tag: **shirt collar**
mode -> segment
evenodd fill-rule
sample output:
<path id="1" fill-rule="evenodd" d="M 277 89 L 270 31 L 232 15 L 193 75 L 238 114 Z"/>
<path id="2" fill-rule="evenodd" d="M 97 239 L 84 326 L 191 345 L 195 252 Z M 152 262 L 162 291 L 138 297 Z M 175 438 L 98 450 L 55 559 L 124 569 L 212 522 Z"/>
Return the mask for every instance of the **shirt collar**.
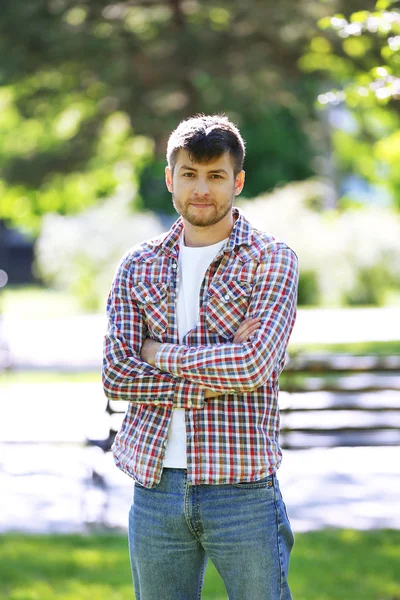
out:
<path id="1" fill-rule="evenodd" d="M 240 209 L 234 206 L 233 210 L 234 224 L 228 240 L 224 248 L 224 252 L 231 252 L 236 246 L 247 245 L 251 245 L 253 238 L 253 229 L 249 221 L 244 216 Z M 178 257 L 180 240 L 183 229 L 183 222 L 181 216 L 173 224 L 171 228 L 161 243 L 162 249 L 167 253 Z"/>

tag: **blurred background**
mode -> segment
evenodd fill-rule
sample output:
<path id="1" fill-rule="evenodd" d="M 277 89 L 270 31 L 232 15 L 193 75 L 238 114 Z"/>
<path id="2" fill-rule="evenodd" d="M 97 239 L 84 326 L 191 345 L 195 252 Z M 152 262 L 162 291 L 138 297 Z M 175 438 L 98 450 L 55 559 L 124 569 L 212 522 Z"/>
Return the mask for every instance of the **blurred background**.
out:
<path id="1" fill-rule="evenodd" d="M 290 360 L 281 380 L 282 442 L 285 457 L 278 475 L 297 540 L 290 579 L 295 600 L 400 600 L 398 565 L 400 554 L 399 474 L 400 374 L 400 2 L 357 0 L 204 0 L 31 0 L 23 2 L 2 1 L 0 24 L 0 492 L 0 599 L 132 599 L 126 540 L 127 517 L 133 484 L 115 468 L 109 449 L 127 406 L 107 403 L 99 380 L 107 294 L 118 260 L 128 248 L 167 229 L 176 218 L 163 178 L 167 137 L 183 118 L 199 113 L 226 113 L 239 127 L 247 145 L 245 189 L 237 203 L 255 226 L 285 240 L 300 257 L 299 314 L 289 347 Z M 221 580 L 210 565 L 202 597 L 215 600 L 227 598 Z"/>

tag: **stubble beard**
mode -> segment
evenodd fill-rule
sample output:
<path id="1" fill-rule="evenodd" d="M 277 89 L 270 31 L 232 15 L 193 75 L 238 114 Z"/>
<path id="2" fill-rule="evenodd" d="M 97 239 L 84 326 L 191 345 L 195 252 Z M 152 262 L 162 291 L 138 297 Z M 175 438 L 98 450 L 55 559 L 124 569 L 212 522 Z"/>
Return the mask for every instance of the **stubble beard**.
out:
<path id="1" fill-rule="evenodd" d="M 212 206 L 214 209 L 208 217 L 200 214 L 193 214 L 194 208 L 192 209 L 188 206 L 183 205 L 181 206 L 177 203 L 175 195 L 172 194 L 173 205 L 178 214 L 179 214 L 189 223 L 194 226 L 201 227 L 208 227 L 214 225 L 223 219 L 232 210 L 234 198 L 234 194 L 226 204 L 218 209 L 213 203 Z"/>

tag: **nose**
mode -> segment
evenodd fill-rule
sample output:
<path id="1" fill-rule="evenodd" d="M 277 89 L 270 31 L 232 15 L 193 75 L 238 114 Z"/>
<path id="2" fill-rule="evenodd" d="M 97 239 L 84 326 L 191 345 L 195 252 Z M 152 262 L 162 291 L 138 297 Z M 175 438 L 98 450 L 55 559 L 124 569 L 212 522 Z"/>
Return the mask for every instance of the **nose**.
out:
<path id="1" fill-rule="evenodd" d="M 195 188 L 194 193 L 196 197 L 208 197 L 209 193 L 209 189 L 207 181 L 203 179 L 199 178 L 198 178 L 196 183 L 196 187 Z"/>

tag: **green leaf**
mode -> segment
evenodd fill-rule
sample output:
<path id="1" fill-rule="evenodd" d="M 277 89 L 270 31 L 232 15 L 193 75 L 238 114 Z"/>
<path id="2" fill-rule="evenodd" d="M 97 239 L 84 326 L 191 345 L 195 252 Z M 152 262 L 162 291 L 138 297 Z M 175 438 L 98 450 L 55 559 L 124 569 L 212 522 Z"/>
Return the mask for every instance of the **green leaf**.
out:
<path id="1" fill-rule="evenodd" d="M 355 22 L 364 23 L 368 18 L 371 14 L 369 11 L 363 10 L 364 11 L 359 11 L 352 14 L 350 18 L 350 22 Z"/>
<path id="2" fill-rule="evenodd" d="M 317 36 L 312 39 L 310 46 L 310 48 L 313 52 L 320 53 L 324 53 L 322 54 L 328 53 L 332 51 L 332 46 L 330 42 L 325 38 L 321 36 Z"/>
<path id="3" fill-rule="evenodd" d="M 317 23 L 319 28 L 322 30 L 326 30 L 330 28 L 331 26 L 331 17 L 329 16 L 327 16 L 320 19 L 319 19 Z"/>
<path id="4" fill-rule="evenodd" d="M 359 58 L 363 57 L 368 50 L 370 50 L 372 43 L 370 39 L 365 37 L 351 37 L 343 40 L 343 47 L 347 55 L 353 58 Z"/>
<path id="5" fill-rule="evenodd" d="M 381 11 L 381 10 L 385 10 L 391 6 L 394 2 L 393 0 L 377 0 L 376 5 L 376 10 Z"/>

